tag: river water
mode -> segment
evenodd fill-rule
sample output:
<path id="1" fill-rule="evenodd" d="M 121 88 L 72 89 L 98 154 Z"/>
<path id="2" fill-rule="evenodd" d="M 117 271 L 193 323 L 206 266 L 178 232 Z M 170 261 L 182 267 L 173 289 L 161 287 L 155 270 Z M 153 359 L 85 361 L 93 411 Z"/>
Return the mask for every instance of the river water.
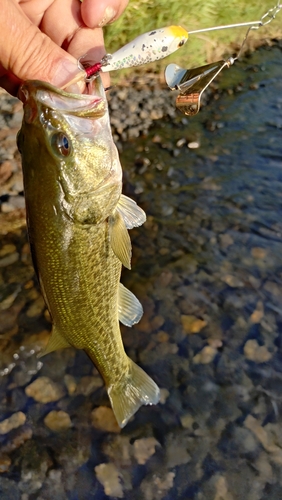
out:
<path id="1" fill-rule="evenodd" d="M 124 192 L 136 200 L 147 213 L 147 223 L 131 232 L 133 248 L 132 271 L 123 271 L 122 282 L 135 293 L 144 306 L 144 317 L 135 327 L 122 329 L 125 347 L 130 357 L 144 367 L 162 389 L 161 404 L 151 407 L 142 407 L 120 433 L 113 420 L 107 396 L 99 375 L 84 353 L 70 349 L 58 351 L 38 360 L 36 355 L 48 337 L 51 325 L 36 283 L 29 253 L 25 229 L 13 229 L 2 237 L 0 252 L 1 359 L 0 398 L 0 498 L 4 500 L 103 500 L 111 497 L 129 500 L 278 500 L 282 498 L 282 105 L 282 48 L 278 45 L 260 50 L 225 72 L 217 84 L 218 90 L 197 116 L 191 119 L 178 115 L 175 120 L 158 120 L 146 136 L 124 143 L 121 158 L 124 171 Z"/>

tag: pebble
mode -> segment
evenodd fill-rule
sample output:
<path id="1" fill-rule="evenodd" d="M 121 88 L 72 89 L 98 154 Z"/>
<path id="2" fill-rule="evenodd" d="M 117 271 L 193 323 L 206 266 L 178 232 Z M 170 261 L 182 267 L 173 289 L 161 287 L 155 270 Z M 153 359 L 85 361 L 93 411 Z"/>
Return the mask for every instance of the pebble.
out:
<path id="1" fill-rule="evenodd" d="M 2 245 L 4 246 L 0 249 L 0 258 L 1 258 L 7 255 L 15 252 L 16 250 L 16 246 L 13 244 L 9 243 L 9 244 Z"/>
<path id="2" fill-rule="evenodd" d="M 26 426 L 19 428 L 13 433 L 13 437 L 3 446 L 2 447 L 1 451 L 4 453 L 10 453 L 16 449 L 20 448 L 24 443 L 32 438 L 33 433 L 31 428 Z"/>
<path id="3" fill-rule="evenodd" d="M 7 160 L 0 164 L 0 185 L 2 185 L 11 177 L 13 169 L 11 161 Z"/>
<path id="4" fill-rule="evenodd" d="M 268 361 L 272 358 L 273 354 L 274 353 L 270 353 L 267 349 L 266 346 L 260 346 L 256 340 L 254 339 L 249 339 L 244 346 L 244 354 L 246 358 L 257 363 L 263 363 Z"/>
<path id="5" fill-rule="evenodd" d="M 77 385 L 75 378 L 71 375 L 67 374 L 64 377 L 64 382 L 67 388 L 68 392 L 69 395 L 73 395 L 76 391 Z"/>
<path id="6" fill-rule="evenodd" d="M 45 418 L 44 419 L 44 424 L 51 430 L 55 432 L 60 432 L 69 429 L 72 425 L 72 423 L 70 417 L 66 412 L 60 410 L 58 411 L 54 410 L 50 412 L 49 412 Z"/>
<path id="7" fill-rule="evenodd" d="M 18 252 L 14 252 L 0 259 L 0 267 L 6 267 L 12 264 L 13 264 L 19 260 L 19 254 Z"/>
<path id="8" fill-rule="evenodd" d="M 234 243 L 234 241 L 232 237 L 227 233 L 224 234 L 219 236 L 220 242 L 220 244 L 221 248 L 226 249 Z"/>
<path id="9" fill-rule="evenodd" d="M 185 333 L 192 334 L 199 333 L 207 324 L 207 322 L 196 317 L 197 316 L 189 315 L 181 315 L 181 320 L 182 326 L 185 332 Z"/>
<path id="10" fill-rule="evenodd" d="M 145 478 L 141 483 L 140 488 L 143 494 L 143 500 L 160 500 L 166 497 L 166 494 L 173 486 L 175 476 L 175 472 L 169 472 L 164 475 L 154 474 L 151 476 Z"/>
<path id="11" fill-rule="evenodd" d="M 166 436 L 165 450 L 166 452 L 166 463 L 168 468 L 170 469 L 180 465 L 186 464 L 191 461 L 191 457 L 187 449 L 187 440 L 184 438 L 182 433 L 177 434 L 171 433 Z"/>
<path id="12" fill-rule="evenodd" d="M 0 473 L 4 473 L 8 471 L 12 462 L 10 457 L 7 455 L 2 455 L 1 453 L 0 458 Z"/>
<path id="13" fill-rule="evenodd" d="M 170 394 L 168 390 L 165 388 L 160 388 L 160 404 L 165 404 Z"/>
<path id="14" fill-rule="evenodd" d="M 97 466 L 96 465 L 95 469 L 96 476 L 99 482 L 103 485 L 105 494 L 109 496 L 109 497 L 122 498 L 124 497 L 122 486 L 120 480 L 122 476 L 115 465 L 112 463 L 103 463 Z"/>
<path id="15" fill-rule="evenodd" d="M 38 378 L 28 386 L 26 387 L 25 391 L 28 397 L 32 397 L 34 399 L 38 402 L 45 403 L 56 401 L 60 399 L 64 396 L 64 392 L 61 386 L 54 382 L 48 377 L 43 376 Z"/>
<path id="16" fill-rule="evenodd" d="M 196 364 L 207 364 L 211 363 L 214 359 L 218 352 L 217 349 L 209 345 L 207 345 L 197 354 L 193 357 L 193 362 Z"/>
<path id="17" fill-rule="evenodd" d="M 228 285 L 233 288 L 239 288 L 244 287 L 244 283 L 237 277 L 229 274 L 222 277 L 222 281 L 223 281 Z"/>
<path id="18" fill-rule="evenodd" d="M 77 385 L 76 390 L 76 394 L 82 394 L 86 397 L 99 388 L 103 386 L 103 381 L 101 377 L 99 376 L 96 377 L 92 376 L 85 376 L 80 379 L 80 380 Z"/>
<path id="19" fill-rule="evenodd" d="M 138 439 L 134 441 L 133 446 L 134 452 L 134 456 L 137 461 L 138 464 L 144 465 L 155 452 L 157 446 L 160 446 L 160 444 L 155 438 L 151 437 L 148 438 Z"/>
<path id="20" fill-rule="evenodd" d="M 226 479 L 224 476 L 220 476 L 216 479 L 215 484 L 215 493 L 214 500 L 234 500 L 234 499 L 233 495 L 229 492 L 228 493 L 228 488 L 227 484 Z"/>
<path id="21" fill-rule="evenodd" d="M 251 250 L 251 255 L 256 259 L 264 259 L 267 255 L 267 250 L 263 248 L 259 247 L 253 247 Z"/>
<path id="22" fill-rule="evenodd" d="M 26 316 L 29 318 L 34 318 L 40 316 L 43 311 L 45 308 L 45 304 L 44 300 L 42 296 L 39 296 L 29 307 L 26 312 Z"/>
<path id="23" fill-rule="evenodd" d="M 25 424 L 26 420 L 26 415 L 22 412 L 20 411 L 15 413 L 8 418 L 0 422 L 0 435 L 6 434 L 10 432 L 13 429 L 15 429 Z"/>
<path id="24" fill-rule="evenodd" d="M 270 454 L 271 461 L 275 462 L 277 464 L 281 467 L 282 465 L 282 454 L 281 443 L 279 447 L 276 443 L 277 439 L 274 433 L 270 432 L 270 430 L 267 426 L 263 427 L 256 418 L 251 415 L 248 415 L 244 422 L 245 427 L 251 431 L 255 436 L 261 444 L 266 451 Z M 281 434 L 281 427 L 276 425 L 278 428 L 277 434 Z"/>
<path id="25" fill-rule="evenodd" d="M 104 406 L 99 407 L 94 409 L 91 413 L 91 423 L 93 427 L 102 431 L 107 432 L 120 433 L 121 429 L 118 424 L 115 417 L 112 409 Z"/>
<path id="26" fill-rule="evenodd" d="M 8 479 L 9 478 L 1 477 L 0 480 L 0 498 L 4 500 L 20 500 L 21 498 L 20 492 L 18 488 L 18 486 L 15 482 Z"/>

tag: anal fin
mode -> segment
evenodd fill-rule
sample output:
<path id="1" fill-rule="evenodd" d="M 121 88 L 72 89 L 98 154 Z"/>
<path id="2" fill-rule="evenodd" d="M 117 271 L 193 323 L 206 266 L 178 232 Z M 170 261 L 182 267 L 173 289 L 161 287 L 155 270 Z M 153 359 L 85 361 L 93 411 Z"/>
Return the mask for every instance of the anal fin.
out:
<path id="1" fill-rule="evenodd" d="M 119 321 L 125 325 L 129 327 L 139 322 L 143 314 L 143 309 L 141 304 L 134 294 L 130 291 L 123 285 L 120 282 L 118 293 L 118 311 Z"/>
<path id="2" fill-rule="evenodd" d="M 61 334 L 55 327 L 53 327 L 52 332 L 47 345 L 43 350 L 38 356 L 39 358 L 44 356 L 49 353 L 59 349 L 66 348 L 71 346 Z"/>

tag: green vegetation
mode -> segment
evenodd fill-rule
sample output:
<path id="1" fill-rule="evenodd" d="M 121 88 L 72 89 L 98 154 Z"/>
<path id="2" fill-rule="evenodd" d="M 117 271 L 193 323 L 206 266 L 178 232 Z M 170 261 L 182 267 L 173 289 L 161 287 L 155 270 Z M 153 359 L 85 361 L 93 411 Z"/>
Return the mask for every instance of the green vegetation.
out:
<path id="1" fill-rule="evenodd" d="M 255 0 L 230 0 L 226 2 L 222 0 L 154 0 L 130 0 L 127 9 L 121 18 L 112 25 L 106 28 L 105 36 L 107 50 L 112 53 L 123 45 L 137 36 L 152 29 L 173 25 L 181 25 L 188 31 L 219 25 L 259 20 L 268 9 L 276 5 L 277 0 L 266 0 L 262 3 Z M 169 59 L 179 64 L 194 66 L 217 60 L 224 56 L 233 55 L 239 48 L 246 32 L 246 28 L 237 28 L 226 30 L 192 35 L 185 46 Z M 282 38 L 282 10 L 270 24 L 257 30 L 252 30 L 246 47 L 253 48 L 274 38 Z M 168 63 L 169 57 L 157 65 L 157 69 L 164 66 Z M 152 68 L 156 69 L 156 62 Z"/>

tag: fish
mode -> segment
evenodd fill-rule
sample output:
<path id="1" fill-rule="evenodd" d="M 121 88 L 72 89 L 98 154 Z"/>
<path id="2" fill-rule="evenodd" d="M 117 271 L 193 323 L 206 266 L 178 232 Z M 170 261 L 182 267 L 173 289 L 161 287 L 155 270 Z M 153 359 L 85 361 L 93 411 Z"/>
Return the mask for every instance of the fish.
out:
<path id="1" fill-rule="evenodd" d="M 96 366 L 104 381 L 115 417 L 120 427 L 124 427 L 141 405 L 157 404 L 161 393 L 156 383 L 136 364 L 125 353 L 121 335 L 119 321 L 130 327 L 139 321 L 143 312 L 141 304 L 134 294 L 120 283 L 122 265 L 131 268 L 131 244 L 128 230 L 144 223 L 147 215 L 133 200 L 122 194 L 122 170 L 117 149 L 113 141 L 110 127 L 108 105 L 99 74 L 88 86 L 88 94 L 71 94 L 39 80 L 25 81 L 19 90 L 24 106 L 24 117 L 17 141 L 22 160 L 29 240 L 35 270 L 53 325 L 50 339 L 42 355 L 70 346 L 84 350 Z"/>

